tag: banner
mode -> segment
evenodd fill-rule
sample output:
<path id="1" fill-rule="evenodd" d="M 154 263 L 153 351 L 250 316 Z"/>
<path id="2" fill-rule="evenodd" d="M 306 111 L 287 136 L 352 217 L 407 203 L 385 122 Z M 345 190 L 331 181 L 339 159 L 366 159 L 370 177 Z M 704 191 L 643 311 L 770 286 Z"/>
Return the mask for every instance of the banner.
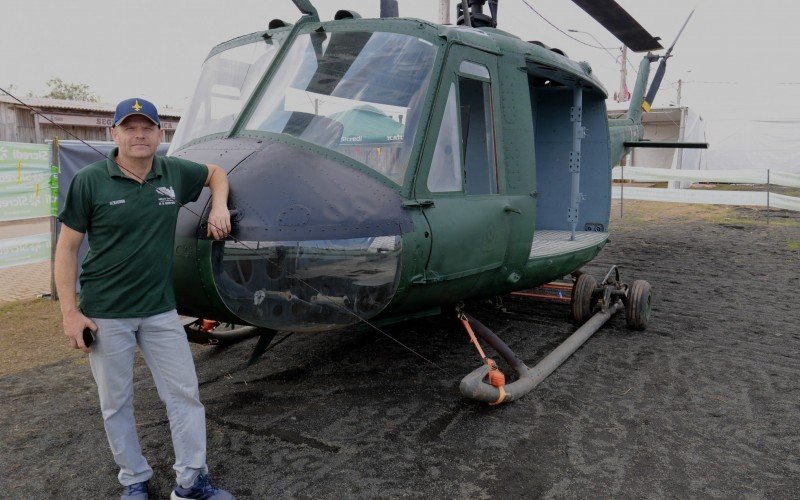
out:
<path id="1" fill-rule="evenodd" d="M 0 269 L 45 261 L 49 261 L 51 257 L 51 235 L 48 233 L 41 234 L 5 239 L 0 240 Z"/>
<path id="2" fill-rule="evenodd" d="M 50 194 L 50 149 L 49 145 L 20 143 L 0 142 L 0 221 L 8 221 L 49 216 L 50 212 L 51 199 Z"/>

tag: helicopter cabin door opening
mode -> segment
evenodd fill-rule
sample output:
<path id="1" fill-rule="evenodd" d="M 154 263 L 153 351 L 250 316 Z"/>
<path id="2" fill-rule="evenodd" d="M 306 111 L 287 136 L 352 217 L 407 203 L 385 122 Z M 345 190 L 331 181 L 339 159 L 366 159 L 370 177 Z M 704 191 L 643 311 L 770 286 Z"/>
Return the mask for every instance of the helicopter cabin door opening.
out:
<path id="1" fill-rule="evenodd" d="M 528 61 L 528 82 L 534 131 L 537 203 L 535 229 L 529 258 L 534 259 L 559 254 L 581 251 L 604 243 L 608 236 L 611 194 L 611 178 L 609 136 L 604 93 L 600 89 L 583 87 L 576 91 L 583 83 L 571 73 L 543 64 Z M 573 179 L 576 183 L 577 193 L 573 187 Z M 577 119 L 579 127 L 574 126 Z"/>

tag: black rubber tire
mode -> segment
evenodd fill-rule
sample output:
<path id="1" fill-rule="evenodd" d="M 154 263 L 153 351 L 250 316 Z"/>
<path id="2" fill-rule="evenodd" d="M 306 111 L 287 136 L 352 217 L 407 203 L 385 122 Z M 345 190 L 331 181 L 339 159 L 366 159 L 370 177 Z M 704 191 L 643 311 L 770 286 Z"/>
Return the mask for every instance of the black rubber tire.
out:
<path id="1" fill-rule="evenodd" d="M 650 318 L 651 314 L 652 299 L 651 286 L 646 280 L 635 280 L 627 291 L 626 310 L 626 321 L 629 328 L 640 331 L 645 329 Z"/>
<path id="2" fill-rule="evenodd" d="M 586 274 L 581 274 L 578 278 L 573 286 L 571 297 L 571 310 L 572 316 L 576 323 L 582 324 L 592 317 L 597 299 L 597 292 L 598 285 L 597 281 L 592 275 Z"/>

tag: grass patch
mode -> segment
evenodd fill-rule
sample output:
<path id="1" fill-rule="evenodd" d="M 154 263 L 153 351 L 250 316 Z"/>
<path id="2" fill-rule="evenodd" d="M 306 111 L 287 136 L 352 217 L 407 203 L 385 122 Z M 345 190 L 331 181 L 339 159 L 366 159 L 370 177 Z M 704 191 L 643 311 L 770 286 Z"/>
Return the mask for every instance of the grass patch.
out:
<path id="1" fill-rule="evenodd" d="M 704 221 L 720 225 L 729 225 L 755 227 L 775 227 L 800 228 L 800 213 L 784 210 L 771 210 L 768 215 L 766 208 L 747 207 L 722 205 L 689 204 L 635 200 L 625 200 L 621 218 L 619 201 L 615 200 L 612 205 L 610 227 L 623 230 L 633 230 L 643 225 L 657 223 L 662 224 Z"/>
<path id="2" fill-rule="evenodd" d="M 694 183 L 691 188 L 698 189 L 704 189 L 718 191 L 727 191 L 768 192 L 789 196 L 800 197 L 800 188 L 773 185 L 759 184 L 722 184 L 700 183 Z"/>
<path id="3" fill-rule="evenodd" d="M 0 349 L 3 361 L 0 365 L 0 377 L 62 360 L 71 357 L 85 359 L 82 352 L 69 348 L 62 327 L 61 316 L 58 303 L 45 299 L 34 299 L 6 304 L 0 307 Z"/>
<path id="4" fill-rule="evenodd" d="M 619 200 L 615 200 L 612 205 L 611 214 L 612 225 L 638 225 L 656 222 L 660 223 L 669 222 L 683 222 L 705 220 L 721 220 L 735 216 L 736 207 L 720 205 L 687 204 L 663 202 L 656 202 L 637 200 L 625 200 L 621 217 Z"/>

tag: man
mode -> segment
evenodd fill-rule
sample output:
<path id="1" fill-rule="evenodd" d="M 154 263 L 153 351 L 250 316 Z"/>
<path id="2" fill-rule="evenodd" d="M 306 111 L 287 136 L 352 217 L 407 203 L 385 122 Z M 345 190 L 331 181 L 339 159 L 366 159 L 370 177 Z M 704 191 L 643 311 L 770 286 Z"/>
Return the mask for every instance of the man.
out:
<path id="1" fill-rule="evenodd" d="M 230 232 L 230 215 L 227 207 L 228 185 L 226 174 L 218 165 L 204 165 L 180 159 L 155 156 L 161 137 L 160 121 L 155 105 L 141 98 L 121 101 L 116 109 L 111 134 L 117 146 L 106 159 L 81 169 L 71 182 L 63 211 L 58 215 L 62 224 L 55 257 L 55 280 L 60 299 L 64 330 L 71 347 L 89 353 L 90 366 L 97 385 L 107 438 L 120 471 L 118 477 L 123 487 L 122 499 L 148 500 L 148 482 L 153 472 L 140 450 L 133 411 L 133 362 L 137 344 L 150 370 L 162 401 L 166 404 L 176 460 L 177 485 L 170 498 L 233 499 L 231 494 L 212 485 L 207 478 L 205 413 L 200 401 L 197 378 L 186 336 L 177 314 L 172 281 L 172 260 L 176 219 L 181 205 L 197 199 L 204 185 L 212 192 L 212 205 L 208 222 L 208 236 L 221 240 Z M 86 232 L 90 248 L 84 260 L 81 276 L 80 308 L 76 300 L 77 253 Z M 96 337 L 90 348 L 84 343 L 83 332 L 88 327 Z"/>

